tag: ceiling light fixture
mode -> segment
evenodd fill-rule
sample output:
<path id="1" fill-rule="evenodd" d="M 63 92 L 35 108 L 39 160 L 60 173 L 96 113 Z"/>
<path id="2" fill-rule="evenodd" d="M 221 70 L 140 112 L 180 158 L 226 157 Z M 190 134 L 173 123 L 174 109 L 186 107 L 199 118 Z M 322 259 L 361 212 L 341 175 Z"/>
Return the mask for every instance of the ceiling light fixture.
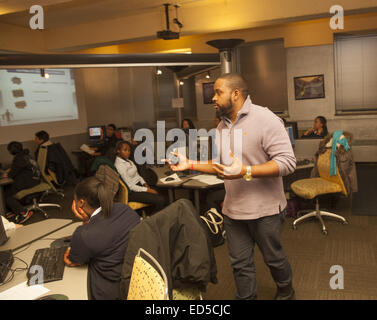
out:
<path id="1" fill-rule="evenodd" d="M 41 77 L 48 79 L 50 77 L 48 73 L 45 73 L 45 69 L 43 68 L 41 68 L 40 71 Z"/>

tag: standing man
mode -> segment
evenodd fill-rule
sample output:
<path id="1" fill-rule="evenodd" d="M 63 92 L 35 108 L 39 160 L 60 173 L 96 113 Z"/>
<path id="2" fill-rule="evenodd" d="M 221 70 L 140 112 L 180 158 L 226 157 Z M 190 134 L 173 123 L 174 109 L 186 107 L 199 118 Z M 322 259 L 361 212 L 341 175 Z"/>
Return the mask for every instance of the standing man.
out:
<path id="1" fill-rule="evenodd" d="M 222 119 L 217 128 L 218 132 L 216 140 L 216 144 L 220 154 L 217 160 L 205 163 L 188 160 L 183 155 L 175 154 L 179 159 L 179 163 L 175 165 L 170 164 L 172 170 L 179 171 L 189 169 L 219 175 L 225 178 L 225 187 L 226 193 L 223 209 L 225 230 L 227 235 L 228 249 L 237 289 L 236 299 L 257 299 L 256 273 L 254 262 L 254 244 L 257 244 L 277 286 L 275 299 L 284 300 L 295 299 L 295 293 L 292 286 L 292 273 L 291 268 L 280 242 L 280 235 L 284 218 L 284 212 L 287 204 L 283 188 L 282 177 L 295 171 L 296 161 L 288 135 L 280 118 L 266 108 L 255 105 L 251 102 L 245 80 L 239 74 L 225 74 L 217 79 L 214 85 L 215 94 L 213 98 L 214 106 L 217 115 Z M 242 140 L 235 143 L 234 139 L 236 130 L 241 131 Z M 230 152 L 223 142 L 224 137 L 230 140 Z M 242 145 L 242 150 L 235 150 L 235 145 Z M 242 154 L 239 159 L 232 154 Z"/>

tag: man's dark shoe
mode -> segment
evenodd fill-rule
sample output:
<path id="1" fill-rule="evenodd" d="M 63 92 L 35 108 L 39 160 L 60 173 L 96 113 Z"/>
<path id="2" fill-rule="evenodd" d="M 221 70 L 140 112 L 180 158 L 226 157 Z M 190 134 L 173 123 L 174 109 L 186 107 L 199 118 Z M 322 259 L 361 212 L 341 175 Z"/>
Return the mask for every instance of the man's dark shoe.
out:
<path id="1" fill-rule="evenodd" d="M 281 288 L 278 287 L 274 300 L 295 300 L 295 292 L 291 285 Z"/>

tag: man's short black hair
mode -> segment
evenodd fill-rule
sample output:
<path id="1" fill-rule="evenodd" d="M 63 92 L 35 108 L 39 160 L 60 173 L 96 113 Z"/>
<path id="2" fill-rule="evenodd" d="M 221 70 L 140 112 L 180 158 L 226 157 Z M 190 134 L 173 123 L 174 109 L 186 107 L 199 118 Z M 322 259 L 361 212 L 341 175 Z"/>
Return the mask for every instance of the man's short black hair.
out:
<path id="1" fill-rule="evenodd" d="M 112 127 L 115 132 L 116 128 L 115 124 L 108 124 L 107 127 Z"/>
<path id="2" fill-rule="evenodd" d="M 220 79 L 224 79 L 227 83 L 227 86 L 233 91 L 237 89 L 238 90 L 239 90 L 244 98 L 247 98 L 248 94 L 248 86 L 245 79 L 240 74 L 236 73 L 227 73 L 222 75 L 216 80 Z"/>
<path id="3" fill-rule="evenodd" d="M 49 135 L 46 131 L 43 130 L 39 131 L 34 135 L 44 142 L 48 141 L 50 139 Z"/>

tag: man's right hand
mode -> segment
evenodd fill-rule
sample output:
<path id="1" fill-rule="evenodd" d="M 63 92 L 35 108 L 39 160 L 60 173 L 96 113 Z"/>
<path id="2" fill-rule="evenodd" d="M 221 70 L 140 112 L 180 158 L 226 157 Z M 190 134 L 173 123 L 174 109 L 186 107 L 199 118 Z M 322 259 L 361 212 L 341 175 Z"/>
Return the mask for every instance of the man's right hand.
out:
<path id="1" fill-rule="evenodd" d="M 174 152 L 171 153 L 178 158 L 178 163 L 174 165 L 170 162 L 172 161 L 168 159 L 164 159 L 165 162 L 169 163 L 169 166 L 172 171 L 184 171 L 188 169 L 189 169 L 189 160 L 184 156 L 178 153 Z"/>

